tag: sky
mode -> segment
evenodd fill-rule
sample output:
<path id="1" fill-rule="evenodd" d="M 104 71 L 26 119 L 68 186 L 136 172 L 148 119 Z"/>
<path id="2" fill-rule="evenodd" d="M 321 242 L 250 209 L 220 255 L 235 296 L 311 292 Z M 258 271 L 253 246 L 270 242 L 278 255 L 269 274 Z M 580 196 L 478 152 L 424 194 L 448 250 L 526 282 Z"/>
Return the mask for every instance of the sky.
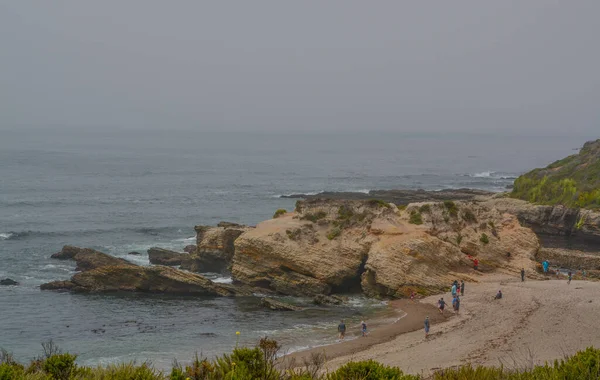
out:
<path id="1" fill-rule="evenodd" d="M 331 0 L 274 1 L 118 0 L 88 1 L 72 0 L 38 1 L 0 0 L 0 129 L 44 127 L 155 129 L 194 129 L 210 131 L 360 131 L 491 132 L 498 131 L 540 133 L 600 134 L 600 0 L 558 1 L 554 0 L 452 1 L 375 1 Z"/>

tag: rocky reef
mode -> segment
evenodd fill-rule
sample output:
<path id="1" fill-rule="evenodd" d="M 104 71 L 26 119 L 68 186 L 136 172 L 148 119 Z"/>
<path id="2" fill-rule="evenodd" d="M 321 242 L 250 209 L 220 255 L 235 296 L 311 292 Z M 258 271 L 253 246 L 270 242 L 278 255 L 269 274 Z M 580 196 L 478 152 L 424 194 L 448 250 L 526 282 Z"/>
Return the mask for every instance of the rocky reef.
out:
<path id="1" fill-rule="evenodd" d="M 235 286 L 215 283 L 200 275 L 164 266 L 139 266 L 118 258 L 90 249 L 67 246 L 57 254 L 53 255 L 54 258 L 75 260 L 80 271 L 67 281 L 57 281 L 41 285 L 41 290 L 66 290 L 76 292 L 116 292 L 120 291 L 133 292 L 194 295 L 223 296 L 252 295 L 250 289 L 240 286 Z"/>

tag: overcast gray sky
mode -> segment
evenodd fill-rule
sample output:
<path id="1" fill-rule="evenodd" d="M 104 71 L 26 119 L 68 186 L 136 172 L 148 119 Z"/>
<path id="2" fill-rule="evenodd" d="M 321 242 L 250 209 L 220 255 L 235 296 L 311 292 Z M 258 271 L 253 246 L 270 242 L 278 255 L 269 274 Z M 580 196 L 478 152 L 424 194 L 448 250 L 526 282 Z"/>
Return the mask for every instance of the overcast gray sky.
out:
<path id="1" fill-rule="evenodd" d="M 0 0 L 0 128 L 61 125 L 85 127 L 110 126 L 133 128 L 194 128 L 210 130 L 277 130 L 496 131 L 561 132 L 589 134 L 600 132 L 600 0 L 554 1 L 548 0 L 480 1 L 305 1 L 158 1 L 150 0 L 54 1 Z"/>

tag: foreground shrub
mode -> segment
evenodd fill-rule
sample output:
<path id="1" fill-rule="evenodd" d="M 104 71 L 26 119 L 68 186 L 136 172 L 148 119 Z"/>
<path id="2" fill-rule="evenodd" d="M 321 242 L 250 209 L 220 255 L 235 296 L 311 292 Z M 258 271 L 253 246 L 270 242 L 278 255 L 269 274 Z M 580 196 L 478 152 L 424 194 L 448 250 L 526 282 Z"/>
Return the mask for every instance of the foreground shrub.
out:
<path id="1" fill-rule="evenodd" d="M 447 200 L 445 201 L 444 202 L 444 206 L 448 212 L 448 214 L 452 217 L 456 218 L 458 214 L 458 208 L 456 204 L 453 201 Z"/>
<path id="2" fill-rule="evenodd" d="M 47 373 L 52 376 L 53 379 L 60 380 L 69 380 L 76 370 L 76 366 L 75 361 L 77 356 L 71 354 L 66 353 L 62 354 L 57 354 L 53 355 L 46 359 L 43 365 L 43 370 Z"/>
<path id="3" fill-rule="evenodd" d="M 373 360 L 368 361 L 354 362 L 347 363 L 336 371 L 330 374 L 326 378 L 329 380 L 418 380 L 420 376 L 404 375 L 403 372 L 398 368 L 385 366 Z"/>

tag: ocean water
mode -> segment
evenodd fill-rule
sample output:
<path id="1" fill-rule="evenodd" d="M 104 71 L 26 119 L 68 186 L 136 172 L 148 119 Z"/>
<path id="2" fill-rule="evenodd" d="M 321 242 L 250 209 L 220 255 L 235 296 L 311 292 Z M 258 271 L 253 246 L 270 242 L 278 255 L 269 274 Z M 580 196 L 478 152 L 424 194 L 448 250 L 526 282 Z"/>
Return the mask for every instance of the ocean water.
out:
<path id="1" fill-rule="evenodd" d="M 228 351 L 236 344 L 252 344 L 265 335 L 278 339 L 287 351 L 332 342 L 338 318 L 358 320 L 384 308 L 381 302 L 356 297 L 345 307 L 311 307 L 300 313 L 273 313 L 260 308 L 254 299 L 238 299 L 131 295 L 80 295 L 39 291 L 40 283 L 68 278 L 75 272 L 73 263 L 48 259 L 65 244 L 91 247 L 147 266 L 146 250 L 153 246 L 180 249 L 194 241 L 193 225 L 227 221 L 252 224 L 271 217 L 276 208 L 292 209 L 295 200 L 278 198 L 283 194 L 328 191 L 367 191 L 371 189 L 437 189 L 466 187 L 502 191 L 521 173 L 571 154 L 592 136 L 553 137 L 450 134 L 395 134 L 391 133 L 333 134 L 264 134 L 102 130 L 89 131 L 37 130 L 2 131 L 0 138 L 0 278 L 9 277 L 20 282 L 19 287 L 0 287 L 0 345 L 24 360 L 40 354 L 40 342 L 51 338 L 64 349 L 79 354 L 79 361 L 85 364 L 149 360 L 159 367 L 167 367 L 173 358 L 185 361 L 197 351 L 209 356 Z M 127 256 L 130 251 L 143 252 L 142 256 Z M 237 343 L 235 331 L 242 332 Z"/>

